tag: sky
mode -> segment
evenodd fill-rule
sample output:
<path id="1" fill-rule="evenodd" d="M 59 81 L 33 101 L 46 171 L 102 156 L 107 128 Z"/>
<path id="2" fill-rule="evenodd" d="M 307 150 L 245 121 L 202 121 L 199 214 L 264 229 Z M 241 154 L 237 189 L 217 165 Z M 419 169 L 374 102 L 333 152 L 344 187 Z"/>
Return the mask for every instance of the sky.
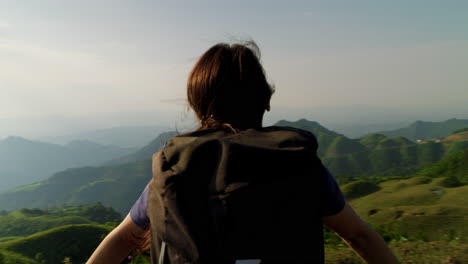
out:
<path id="1" fill-rule="evenodd" d="M 408 108 L 417 107 L 421 109 L 466 108 L 468 96 L 468 1 L 395 0 L 387 1 L 190 1 L 52 0 L 0 0 L 0 119 L 59 115 L 64 116 L 91 115 L 95 113 L 123 113 L 128 112 L 179 111 L 185 107 L 185 84 L 189 71 L 201 54 L 215 43 L 254 39 L 261 49 L 261 59 L 269 79 L 277 89 L 272 101 L 272 109 L 308 108 L 361 105 L 392 108 Z"/>

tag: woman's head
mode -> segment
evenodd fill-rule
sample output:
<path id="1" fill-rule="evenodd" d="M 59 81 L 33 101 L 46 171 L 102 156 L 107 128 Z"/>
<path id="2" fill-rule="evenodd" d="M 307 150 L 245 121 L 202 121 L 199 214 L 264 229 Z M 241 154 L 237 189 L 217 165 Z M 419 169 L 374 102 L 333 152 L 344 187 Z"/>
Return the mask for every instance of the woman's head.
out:
<path id="1" fill-rule="evenodd" d="M 220 127 L 227 125 L 241 130 L 261 126 L 264 111 L 269 108 L 269 102 L 274 90 L 267 82 L 263 68 L 259 60 L 259 49 L 253 41 L 246 44 L 236 44 L 232 45 L 221 43 L 212 47 L 203 54 L 195 65 L 188 79 L 187 86 L 188 103 L 195 113 L 201 124 L 201 128 Z"/>

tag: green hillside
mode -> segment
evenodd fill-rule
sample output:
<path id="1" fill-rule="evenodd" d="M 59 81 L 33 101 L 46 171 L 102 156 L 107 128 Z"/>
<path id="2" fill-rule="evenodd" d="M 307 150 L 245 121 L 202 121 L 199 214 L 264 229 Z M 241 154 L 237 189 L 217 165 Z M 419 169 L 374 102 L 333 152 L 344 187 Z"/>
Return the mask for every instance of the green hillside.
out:
<path id="1" fill-rule="evenodd" d="M 398 137 L 386 138 L 381 140 L 376 147 L 376 149 L 395 148 L 403 147 L 413 145 L 415 144 L 411 142 L 411 141 L 403 137 L 399 136 Z"/>
<path id="2" fill-rule="evenodd" d="M 453 243 L 449 243 L 446 241 L 433 241 L 429 242 L 419 241 L 408 241 L 402 240 L 400 241 L 392 241 L 390 247 L 401 263 L 422 264 L 447 264 L 451 263 L 456 264 L 468 263 L 468 244 Z M 325 245 L 325 263 L 334 264 L 360 264 L 364 263 L 350 248 L 343 246 Z"/>
<path id="3" fill-rule="evenodd" d="M 468 177 L 467 163 L 468 148 L 449 156 L 435 164 L 422 170 L 406 179 L 384 181 L 377 184 L 379 177 L 373 181 L 360 180 L 340 186 L 344 195 L 356 211 L 366 222 L 370 224 L 389 242 L 390 246 L 402 263 L 466 263 L 468 259 L 468 231 L 466 227 L 468 223 L 468 204 L 464 201 L 468 200 L 468 185 L 461 180 Z M 328 241 L 333 242 L 326 245 L 326 253 L 327 263 L 362 263 L 359 257 L 347 247 L 340 246 L 339 240 L 328 234 Z M 454 182 L 453 178 L 460 179 L 457 184 L 446 184 Z"/>
<path id="4" fill-rule="evenodd" d="M 378 226 L 383 228 L 389 232 L 402 234 L 426 240 L 451 240 L 457 237 L 465 241 L 468 239 L 468 231 L 465 227 L 468 223 L 468 204 L 465 202 L 468 198 L 468 185 L 450 188 L 446 187 L 443 183 L 444 178 L 432 178 L 421 176 L 403 180 L 392 180 L 379 184 L 380 190 L 359 198 L 349 201 L 362 218 L 374 226 Z"/>
<path id="5" fill-rule="evenodd" d="M 468 127 L 468 120 L 464 119 L 451 119 L 441 122 L 431 122 L 417 121 L 409 126 L 395 130 L 379 132 L 379 133 L 389 137 L 401 136 L 409 139 L 415 141 L 420 139 L 423 140 L 434 139 L 439 138 L 443 138 L 450 135 L 455 131 Z"/>
<path id="6" fill-rule="evenodd" d="M 370 149 L 375 149 L 381 140 L 386 139 L 387 137 L 381 134 L 371 134 L 359 139 L 357 139 L 357 141 L 366 147 Z"/>
<path id="7" fill-rule="evenodd" d="M 346 198 L 348 200 L 361 197 L 375 192 L 381 189 L 377 184 L 367 181 L 363 180 L 359 180 L 350 183 L 343 186 L 341 186 L 341 189 L 343 194 Z"/>
<path id="8" fill-rule="evenodd" d="M 21 209 L 0 215 L 0 238 L 25 236 L 50 229 L 55 227 L 72 224 L 104 224 L 108 222 L 115 222 L 121 220 L 121 215 L 109 207 L 105 207 L 101 204 L 93 204 L 91 205 L 69 206 L 58 208 L 53 208 L 45 210 L 37 209 Z"/>
<path id="9" fill-rule="evenodd" d="M 443 160 L 429 167 L 424 169 L 417 173 L 417 175 L 430 177 L 434 178 L 439 177 L 443 177 L 451 179 L 451 183 L 457 185 L 464 185 L 468 184 L 468 149 L 464 150 L 454 154 Z"/>
<path id="10" fill-rule="evenodd" d="M 412 174 L 421 169 L 429 166 L 449 155 L 455 153 L 468 147 L 468 141 L 434 142 L 433 141 L 421 144 L 404 145 L 400 147 L 376 148 L 373 150 L 367 150 L 337 157 L 324 157 L 321 161 L 332 171 L 335 176 L 340 177 L 347 176 L 358 177 L 375 175 L 376 176 L 399 176 Z"/>
<path id="11" fill-rule="evenodd" d="M 112 230 L 108 227 L 96 225 L 68 225 L 55 228 L 26 237 L 10 241 L 0 243 L 0 252 L 3 263 L 7 264 L 11 263 L 20 264 L 61 263 L 65 257 L 69 257 L 72 263 L 84 263 L 105 236 Z"/>
<path id="12" fill-rule="evenodd" d="M 387 137 L 383 135 L 379 134 L 371 134 L 361 139 L 357 139 L 358 142 L 363 145 L 369 149 L 373 150 L 377 149 L 396 148 L 397 148 L 414 145 L 416 143 L 414 143 L 409 140 L 405 138 L 400 136 L 394 137 Z"/>

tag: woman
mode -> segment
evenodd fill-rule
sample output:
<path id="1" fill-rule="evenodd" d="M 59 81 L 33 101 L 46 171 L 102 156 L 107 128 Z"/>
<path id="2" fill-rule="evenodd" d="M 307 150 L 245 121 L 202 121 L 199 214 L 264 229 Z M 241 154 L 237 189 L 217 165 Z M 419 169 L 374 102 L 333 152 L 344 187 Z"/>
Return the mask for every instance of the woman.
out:
<path id="1" fill-rule="evenodd" d="M 264 71 L 259 61 L 259 51 L 254 42 L 244 44 L 217 44 L 204 53 L 195 65 L 188 79 L 187 90 L 188 102 L 198 119 L 200 126 L 198 131 L 174 138 L 167 143 L 165 149 L 153 156 L 153 179 L 121 224 L 104 239 L 89 260 L 88 264 L 105 263 L 120 263 L 132 250 L 148 248 L 151 235 L 152 262 L 189 263 L 233 263 L 237 260 L 258 259 L 256 263 L 312 263 L 323 262 L 322 222 L 336 232 L 368 263 L 399 263 L 380 236 L 361 220 L 345 201 L 334 179 L 316 156 L 316 140 L 310 133 L 292 128 L 262 127 L 263 114 L 270 109 L 270 98 L 274 91 L 266 80 Z"/>

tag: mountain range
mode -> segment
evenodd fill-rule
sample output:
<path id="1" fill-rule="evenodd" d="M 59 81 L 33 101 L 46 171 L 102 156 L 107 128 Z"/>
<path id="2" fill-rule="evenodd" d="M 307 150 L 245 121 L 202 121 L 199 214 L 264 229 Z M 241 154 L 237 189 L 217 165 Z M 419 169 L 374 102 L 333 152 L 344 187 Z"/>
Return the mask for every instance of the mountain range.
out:
<path id="1" fill-rule="evenodd" d="M 91 141 L 103 145 L 109 145 L 118 146 L 124 148 L 139 148 L 145 146 L 159 134 L 170 129 L 166 127 L 148 126 L 121 126 L 119 127 L 115 127 L 104 129 L 88 131 L 77 133 L 58 136 L 54 136 L 40 137 L 39 140 L 51 143 L 59 144 L 63 145 L 69 142 L 78 140 L 83 141 L 81 140 Z"/>
<path id="2" fill-rule="evenodd" d="M 151 156 L 160 149 L 166 139 L 176 134 L 171 132 L 162 135 L 143 148 L 125 157 L 112 160 L 103 166 L 68 169 L 57 173 L 43 181 L 0 194 L 0 210 L 11 210 L 26 207 L 46 208 L 52 206 L 59 206 L 63 204 L 82 204 L 100 202 L 115 209 L 125 215 L 151 177 Z M 336 132 L 330 130 L 315 122 L 302 119 L 295 122 L 281 120 L 277 125 L 290 126 L 307 130 L 315 134 L 319 143 L 318 153 L 324 163 L 338 179 L 345 177 L 386 176 L 395 176 L 408 175 L 431 165 L 449 155 L 468 148 L 468 141 L 444 141 L 438 142 L 430 141 L 426 143 L 417 144 L 403 137 L 389 137 L 379 134 L 369 135 L 360 139 L 350 139 Z"/>
<path id="3" fill-rule="evenodd" d="M 73 141 L 65 145 L 61 145 L 29 140 L 21 137 L 9 137 L 0 141 L 0 191 L 4 191 L 20 185 L 28 184 L 43 180 L 54 173 L 69 168 L 87 166 L 96 166 L 104 162 L 127 154 L 136 150 L 132 148 L 124 148 L 113 146 L 105 146 L 89 141 Z"/>
<path id="4" fill-rule="evenodd" d="M 450 135 L 457 130 L 463 129 L 468 127 L 468 119 L 451 119 L 441 122 L 435 122 L 417 121 L 406 127 L 394 130 L 378 132 L 379 133 L 389 137 L 402 136 L 407 138 L 413 141 L 419 140 L 423 140 L 438 139 L 446 137 Z"/>

